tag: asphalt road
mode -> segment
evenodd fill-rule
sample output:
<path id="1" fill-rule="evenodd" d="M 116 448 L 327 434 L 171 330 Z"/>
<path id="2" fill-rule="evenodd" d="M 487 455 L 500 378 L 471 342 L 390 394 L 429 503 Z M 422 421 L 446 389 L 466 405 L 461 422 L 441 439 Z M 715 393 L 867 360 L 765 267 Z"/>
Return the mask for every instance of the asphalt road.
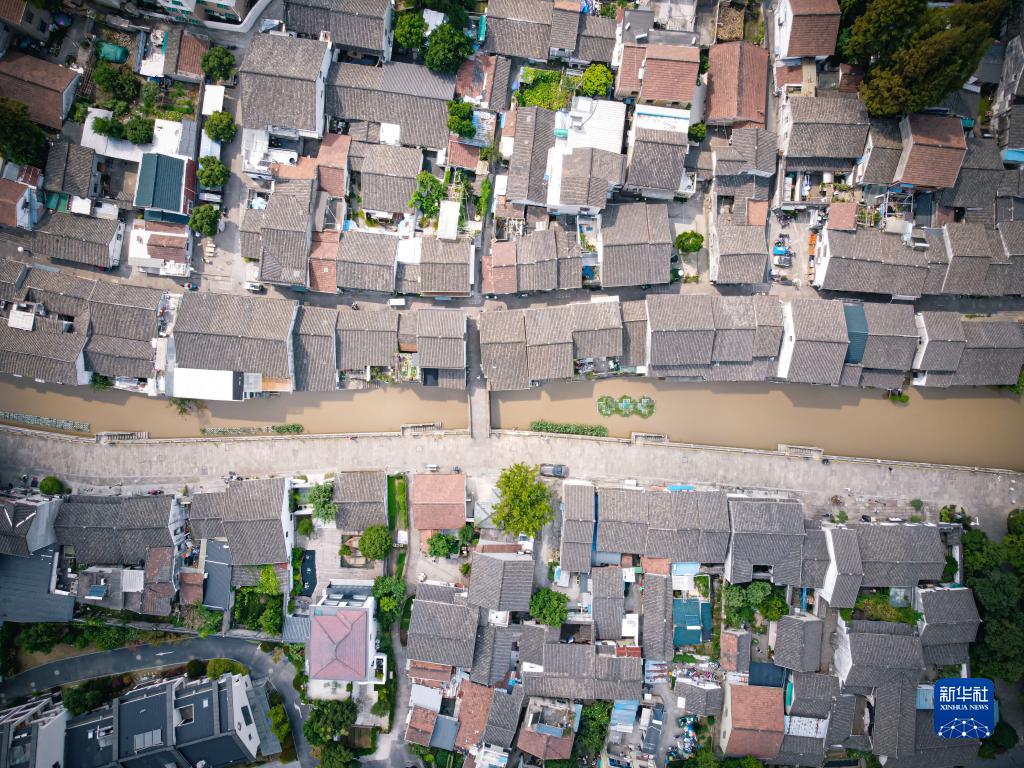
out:
<path id="1" fill-rule="evenodd" d="M 210 637 L 160 645 L 145 645 L 89 654 L 46 664 L 11 677 L 0 683 L 0 708 L 14 700 L 41 693 L 54 687 L 100 677 L 153 668 L 183 665 L 193 659 L 230 658 L 247 666 L 254 677 L 267 679 L 282 696 L 288 713 L 299 762 L 305 768 L 318 765 L 302 733 L 303 710 L 298 694 L 292 686 L 295 670 L 288 662 L 275 663 L 271 656 L 261 651 L 256 643 L 233 638 Z"/>

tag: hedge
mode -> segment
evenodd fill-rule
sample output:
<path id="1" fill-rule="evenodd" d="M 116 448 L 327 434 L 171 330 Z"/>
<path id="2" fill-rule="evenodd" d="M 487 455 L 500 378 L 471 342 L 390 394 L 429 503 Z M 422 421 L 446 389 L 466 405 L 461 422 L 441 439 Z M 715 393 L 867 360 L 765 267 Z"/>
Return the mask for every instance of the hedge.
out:
<path id="1" fill-rule="evenodd" d="M 607 426 L 553 422 L 542 420 L 535 420 L 530 423 L 529 428 L 532 431 L 553 433 L 560 434 L 570 434 L 601 437 L 608 437 L 608 431 Z"/>

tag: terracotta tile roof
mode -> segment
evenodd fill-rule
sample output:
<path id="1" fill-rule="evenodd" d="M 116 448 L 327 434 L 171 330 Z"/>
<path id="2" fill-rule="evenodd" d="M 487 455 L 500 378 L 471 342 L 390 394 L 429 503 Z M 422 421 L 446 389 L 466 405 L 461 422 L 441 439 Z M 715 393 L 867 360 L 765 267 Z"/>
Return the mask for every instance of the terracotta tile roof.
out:
<path id="1" fill-rule="evenodd" d="M 26 105 L 32 120 L 47 127 L 59 130 L 63 122 L 63 94 L 78 74 L 67 68 L 18 52 L 10 52 L 0 62 L 0 96 L 18 101 Z"/>
<path id="2" fill-rule="evenodd" d="M 200 78 L 204 77 L 201 65 L 201 56 L 209 50 L 209 42 L 187 31 L 183 31 L 178 55 L 177 68 L 178 73 Z"/>
<path id="3" fill-rule="evenodd" d="M 477 53 L 463 62 L 456 75 L 455 82 L 455 95 L 457 99 L 468 98 L 475 100 L 479 99 L 486 103 L 490 101 L 490 91 L 493 84 L 496 56 L 482 53 Z"/>
<path id="4" fill-rule="evenodd" d="M 642 658 L 643 654 L 642 648 L 639 646 L 628 646 L 616 645 L 616 658 Z"/>
<path id="5" fill-rule="evenodd" d="M 641 556 L 641 567 L 645 573 L 660 575 L 670 575 L 671 571 L 671 563 L 669 559 L 665 558 L 658 558 Z"/>
<path id="6" fill-rule="evenodd" d="M 414 475 L 412 479 L 411 498 L 411 511 L 415 527 L 419 530 L 448 530 L 457 529 L 465 525 L 466 507 L 466 483 L 464 474 L 441 474 L 429 473 Z"/>
<path id="7" fill-rule="evenodd" d="M 312 243 L 309 261 L 309 282 L 311 291 L 337 293 L 337 254 L 339 238 L 339 232 L 329 230 L 321 232 L 314 232 L 312 236 Z"/>
<path id="8" fill-rule="evenodd" d="M 304 156 L 299 158 L 297 163 L 293 164 L 289 163 L 272 163 L 270 169 L 272 176 L 279 179 L 295 179 L 310 180 L 314 178 L 316 173 L 316 163 L 314 158 Z"/>
<path id="9" fill-rule="evenodd" d="M 494 242 L 490 254 L 484 255 L 482 262 L 482 289 L 485 294 L 507 294 L 516 292 L 518 286 L 516 264 L 516 245 L 514 241 Z"/>
<path id="10" fill-rule="evenodd" d="M 639 73 L 643 63 L 646 48 L 639 46 L 627 45 L 623 47 L 622 58 L 618 74 L 618 81 L 616 87 L 616 95 L 622 94 L 626 95 L 640 91 L 641 84 Z"/>
<path id="11" fill-rule="evenodd" d="M 829 209 L 829 216 L 827 225 L 829 229 L 852 231 L 856 229 L 856 223 L 857 205 L 854 201 L 845 203 L 833 203 Z"/>
<path id="12" fill-rule="evenodd" d="M 840 24 L 840 10 L 837 0 L 789 0 L 793 15 L 788 49 L 785 54 L 787 58 L 802 57 L 831 56 L 834 52 Z"/>
<path id="13" fill-rule="evenodd" d="M 729 685 L 728 689 L 732 707 L 732 730 L 724 750 L 727 755 L 745 756 L 749 754 L 764 759 L 771 759 L 778 755 L 784 733 L 783 688 L 763 686 Z"/>
<path id="14" fill-rule="evenodd" d="M 517 742 L 518 749 L 542 760 L 566 760 L 570 758 L 575 734 L 570 730 L 568 736 L 557 736 L 541 734 L 534 730 L 522 729 Z"/>
<path id="15" fill-rule="evenodd" d="M 641 92 L 641 98 L 648 101 L 688 102 L 692 100 L 699 71 L 699 49 L 695 47 L 663 44 L 647 45 Z"/>
<path id="16" fill-rule="evenodd" d="M 367 656 L 368 616 L 365 610 L 353 609 L 349 610 L 339 609 L 333 614 L 316 613 L 313 617 L 308 654 L 309 664 L 309 674 L 312 679 L 347 681 L 360 681 L 366 678 L 368 662 Z"/>
<path id="17" fill-rule="evenodd" d="M 775 78 L 776 86 L 781 88 L 790 85 L 802 85 L 803 77 L 802 66 L 798 65 L 789 66 L 780 64 L 777 64 L 775 68 Z"/>
<path id="18" fill-rule="evenodd" d="M 709 89 L 707 118 L 708 122 L 726 122 L 738 126 L 765 127 L 767 91 L 768 53 L 766 49 L 744 42 L 731 42 L 712 46 L 709 55 Z"/>
<path id="19" fill-rule="evenodd" d="M 340 198 L 345 196 L 347 189 L 346 171 L 348 164 L 348 158 L 351 142 L 351 137 L 347 135 L 335 134 L 325 134 L 320 146 L 319 152 L 316 158 L 316 163 L 319 170 L 319 187 L 333 197 Z"/>
<path id="20" fill-rule="evenodd" d="M 838 91 L 846 93 L 857 93 L 864 79 L 864 71 L 861 66 L 843 62 L 839 65 L 839 78 Z"/>
<path id="21" fill-rule="evenodd" d="M 179 587 L 179 598 L 181 603 L 186 604 L 200 604 L 203 600 L 204 573 L 196 571 L 185 571 L 180 574 Z"/>
<path id="22" fill-rule="evenodd" d="M 16 24 L 20 24 L 23 18 L 26 5 L 26 0 L 0 0 L 0 19 Z"/>
<path id="23" fill-rule="evenodd" d="M 10 179 L 0 179 L 0 224 L 10 227 L 17 227 L 18 204 L 26 189 L 24 185 Z"/>
<path id="24" fill-rule="evenodd" d="M 451 679 L 453 668 L 450 666 L 415 660 L 409 660 L 408 677 L 426 683 L 434 682 L 441 683 L 445 683 Z"/>
<path id="25" fill-rule="evenodd" d="M 413 707 L 405 738 L 407 742 L 421 746 L 428 747 L 437 717 L 437 713 L 421 707 Z"/>
<path id="26" fill-rule="evenodd" d="M 475 170 L 479 162 L 480 156 L 480 148 L 459 142 L 457 137 L 453 135 L 449 139 L 447 158 L 447 164 L 449 166 L 471 170 Z"/>
<path id="27" fill-rule="evenodd" d="M 966 151 L 966 141 L 960 120 L 952 116 L 914 114 L 909 117 L 910 142 L 906 142 L 897 168 L 896 181 L 921 187 L 936 188 L 950 188 L 955 185 Z"/>
<path id="28" fill-rule="evenodd" d="M 767 221 L 770 204 L 768 200 L 747 200 L 747 225 L 761 226 L 765 225 Z"/>
<path id="29" fill-rule="evenodd" d="M 460 702 L 458 713 L 459 728 L 456 740 L 456 747 L 467 749 L 478 746 L 487 723 L 493 693 L 491 688 L 468 681 L 461 683 L 457 697 Z"/>

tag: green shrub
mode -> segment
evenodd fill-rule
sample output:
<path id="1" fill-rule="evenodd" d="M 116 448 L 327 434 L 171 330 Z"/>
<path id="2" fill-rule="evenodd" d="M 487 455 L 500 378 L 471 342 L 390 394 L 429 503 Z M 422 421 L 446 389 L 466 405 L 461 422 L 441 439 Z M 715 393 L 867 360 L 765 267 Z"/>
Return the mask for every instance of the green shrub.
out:
<path id="1" fill-rule="evenodd" d="M 279 424 L 272 427 L 273 432 L 279 434 L 302 434 L 304 431 L 304 426 L 296 423 L 290 423 L 288 424 Z"/>
<path id="2" fill-rule="evenodd" d="M 76 686 L 64 688 L 62 694 L 63 704 L 72 716 L 77 716 L 98 708 L 112 701 L 116 694 L 116 686 L 121 682 L 119 678 L 105 677 L 87 681 Z"/>
<path id="3" fill-rule="evenodd" d="M 381 561 L 386 559 L 391 551 L 392 545 L 391 533 L 388 527 L 384 525 L 374 525 L 368 527 L 361 535 L 359 539 L 359 549 L 363 556 L 369 559 Z"/>
<path id="4" fill-rule="evenodd" d="M 455 537 L 448 534 L 438 532 L 433 534 L 428 541 L 428 553 L 431 557 L 446 558 L 459 552 L 459 545 L 458 541 Z"/>
<path id="5" fill-rule="evenodd" d="M 690 253 L 700 251 L 704 243 L 704 238 L 702 234 L 694 231 L 688 231 L 679 234 L 674 241 L 674 245 L 677 251 L 684 253 Z"/>
<path id="6" fill-rule="evenodd" d="M 59 495 L 63 493 L 65 489 L 64 484 L 58 478 L 51 476 L 47 476 L 42 479 L 39 484 L 39 492 L 45 495 Z"/>
<path id="7" fill-rule="evenodd" d="M 688 132 L 688 137 L 690 141 L 699 143 L 704 140 L 707 134 L 707 127 L 705 123 L 702 122 L 690 125 Z"/>
<path id="8" fill-rule="evenodd" d="M 582 77 L 581 90 L 584 95 L 592 97 L 607 95 L 609 89 L 614 81 L 614 77 L 611 71 L 605 65 L 598 63 L 593 63 L 587 67 Z"/>
<path id="9" fill-rule="evenodd" d="M 154 120 L 136 115 L 129 118 L 124 126 L 124 138 L 136 145 L 142 145 L 151 143 L 153 139 L 154 128 L 155 124 Z"/>
<path id="10" fill-rule="evenodd" d="M 917 512 L 922 512 L 924 505 L 923 500 L 915 498 L 910 501 L 910 506 Z"/>
<path id="11" fill-rule="evenodd" d="M 114 383 L 112 378 L 98 374 L 94 372 L 91 376 L 89 386 L 95 391 L 106 391 L 112 388 Z"/>
<path id="12" fill-rule="evenodd" d="M 458 135 L 464 138 L 471 138 L 476 134 L 476 129 L 473 120 L 473 106 L 469 102 L 457 101 L 452 100 L 448 104 L 448 117 L 447 126 L 449 131 Z"/>
<path id="13" fill-rule="evenodd" d="M 203 660 L 197 659 L 191 659 L 186 666 L 186 675 L 191 679 L 197 679 L 206 676 L 207 664 Z"/>
<path id="14" fill-rule="evenodd" d="M 307 537 L 314 535 L 315 527 L 311 517 L 304 515 L 303 516 L 299 516 L 296 525 L 296 530 L 298 534 Z"/>
<path id="15" fill-rule="evenodd" d="M 213 658 L 207 663 L 206 674 L 209 679 L 217 679 L 225 674 L 240 675 L 248 674 L 248 669 L 242 664 L 236 661 L 225 658 Z"/>
<path id="16" fill-rule="evenodd" d="M 570 434 L 601 437 L 608 437 L 608 428 L 600 425 L 592 425 L 568 423 L 561 423 L 542 420 L 535 420 L 530 423 L 529 428 L 531 431 L 552 433 L 559 434 Z"/>
<path id="17" fill-rule="evenodd" d="M 25 653 L 49 653 L 63 640 L 67 633 L 67 625 L 56 623 L 36 623 L 24 625 L 18 634 L 15 642 Z"/>

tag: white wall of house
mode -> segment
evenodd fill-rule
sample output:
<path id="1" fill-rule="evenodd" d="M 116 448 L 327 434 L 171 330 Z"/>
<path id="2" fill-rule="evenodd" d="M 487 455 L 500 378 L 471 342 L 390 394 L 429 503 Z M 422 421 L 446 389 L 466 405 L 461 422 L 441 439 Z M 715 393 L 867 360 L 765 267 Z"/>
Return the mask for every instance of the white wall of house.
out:
<path id="1" fill-rule="evenodd" d="M 795 347 L 795 328 L 793 318 L 791 303 L 786 302 L 782 304 L 783 316 L 783 325 L 784 331 L 778 360 L 777 377 L 783 379 L 788 378 L 788 374 Z"/>
<path id="2" fill-rule="evenodd" d="M 111 267 L 117 266 L 120 262 L 120 258 L 125 229 L 125 222 L 118 222 L 115 233 L 108 246 L 109 263 Z"/>
<path id="3" fill-rule="evenodd" d="M 775 17 L 775 21 L 777 28 L 775 39 L 776 40 L 775 53 L 778 58 L 787 58 L 788 48 L 792 30 L 793 12 L 789 0 L 782 0 L 776 13 Z"/>
<path id="4" fill-rule="evenodd" d="M 255 723 L 255 716 L 249 703 L 248 692 L 252 690 L 251 678 L 247 675 L 231 675 L 231 695 L 230 699 L 233 705 L 232 718 L 235 734 L 238 739 L 254 759 L 258 755 L 259 737 Z M 249 720 L 248 725 L 242 712 L 243 708 L 249 709 Z"/>

